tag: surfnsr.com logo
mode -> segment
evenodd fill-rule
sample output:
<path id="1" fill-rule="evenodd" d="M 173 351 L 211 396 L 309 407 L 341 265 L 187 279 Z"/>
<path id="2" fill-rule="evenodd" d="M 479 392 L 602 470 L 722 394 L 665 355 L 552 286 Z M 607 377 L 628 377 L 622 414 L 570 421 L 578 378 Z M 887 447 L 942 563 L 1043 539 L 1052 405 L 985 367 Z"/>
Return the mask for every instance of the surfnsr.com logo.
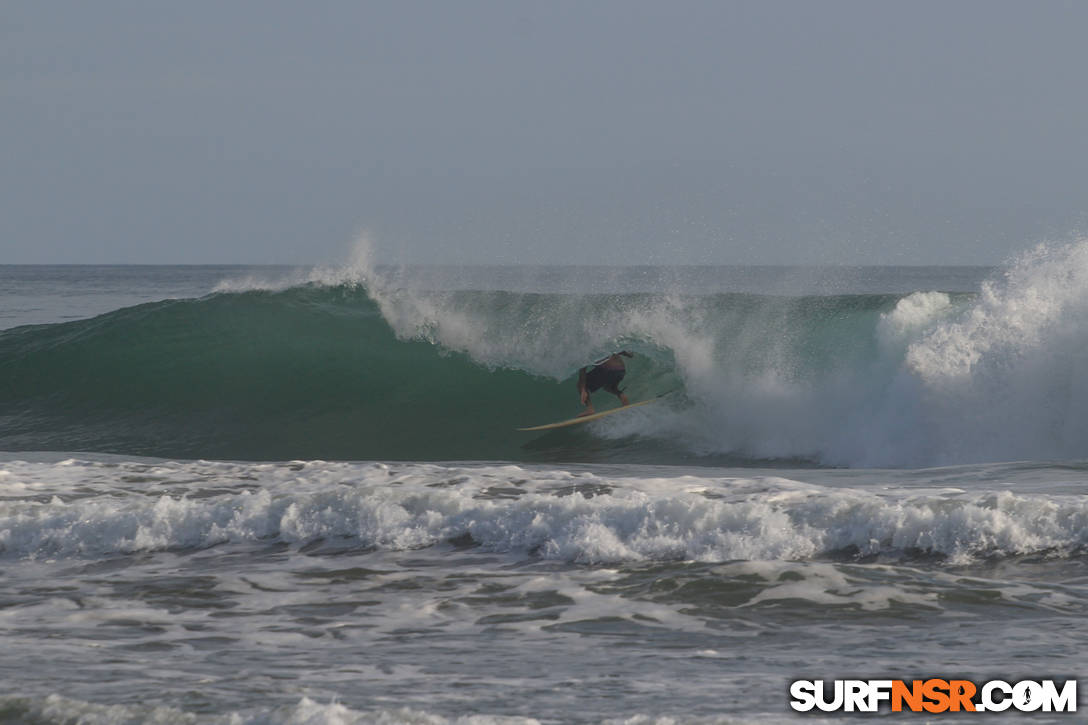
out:
<path id="1" fill-rule="evenodd" d="M 1001 680 L 991 680 L 979 685 L 968 680 L 931 678 L 924 680 L 811 680 L 797 680 L 790 684 L 790 705 L 793 710 L 803 712 L 818 710 L 826 712 L 877 712 L 886 705 L 893 712 L 905 711 L 933 713 L 956 712 L 1001 712 L 1011 710 L 1022 712 L 1077 712 L 1077 682 L 1074 678 L 1059 685 L 1053 680 L 1024 680 L 1012 683 Z"/>

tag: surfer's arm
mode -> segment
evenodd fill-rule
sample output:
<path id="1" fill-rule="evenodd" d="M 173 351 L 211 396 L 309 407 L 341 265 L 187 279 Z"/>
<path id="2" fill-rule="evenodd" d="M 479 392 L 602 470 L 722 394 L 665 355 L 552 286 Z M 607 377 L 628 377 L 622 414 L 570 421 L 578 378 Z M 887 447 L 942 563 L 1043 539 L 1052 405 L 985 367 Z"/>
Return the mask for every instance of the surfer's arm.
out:
<path id="1" fill-rule="evenodd" d="M 589 395 L 586 386 L 586 372 L 587 368 L 584 367 L 579 370 L 578 381 L 578 388 L 580 396 L 580 399 L 583 405 L 589 405 Z"/>

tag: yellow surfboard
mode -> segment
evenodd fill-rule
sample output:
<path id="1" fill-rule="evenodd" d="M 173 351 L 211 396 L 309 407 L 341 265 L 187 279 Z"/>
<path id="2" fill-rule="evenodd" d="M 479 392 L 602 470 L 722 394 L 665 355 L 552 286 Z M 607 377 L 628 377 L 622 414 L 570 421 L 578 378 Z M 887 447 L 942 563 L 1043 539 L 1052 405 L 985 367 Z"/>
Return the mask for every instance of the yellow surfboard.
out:
<path id="1" fill-rule="evenodd" d="M 607 410 L 558 422 L 530 427 L 517 428 L 520 431 L 535 431 L 546 430 L 570 426 L 597 420 L 610 415 L 654 402 L 664 396 L 659 396 L 654 398 Z"/>

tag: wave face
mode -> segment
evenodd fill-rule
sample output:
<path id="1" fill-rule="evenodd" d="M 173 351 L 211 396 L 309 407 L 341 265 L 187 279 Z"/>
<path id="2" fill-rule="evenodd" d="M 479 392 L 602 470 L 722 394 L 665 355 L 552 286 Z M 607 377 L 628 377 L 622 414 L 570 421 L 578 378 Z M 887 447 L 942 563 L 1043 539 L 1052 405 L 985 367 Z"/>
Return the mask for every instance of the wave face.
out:
<path id="1" fill-rule="evenodd" d="M 910 293 L 790 297 L 752 294 L 619 293 L 595 294 L 413 289 L 360 263 L 343 272 L 280 284 L 238 280 L 203 298 L 146 303 L 77 322 L 19 327 L 0 333 L 0 448 L 7 450 L 83 450 L 169 457 L 243 459 L 522 460 L 681 462 L 806 461 L 821 465 L 906 466 L 1016 459 L 1078 459 L 1088 457 L 1088 378 L 1088 241 L 1065 246 L 1038 246 L 972 295 L 920 290 Z M 603 352 L 624 347 L 637 353 L 628 364 L 627 391 L 635 400 L 677 390 L 658 404 L 592 424 L 545 434 L 518 433 L 514 428 L 567 418 L 579 410 L 575 389 L 576 369 Z"/>

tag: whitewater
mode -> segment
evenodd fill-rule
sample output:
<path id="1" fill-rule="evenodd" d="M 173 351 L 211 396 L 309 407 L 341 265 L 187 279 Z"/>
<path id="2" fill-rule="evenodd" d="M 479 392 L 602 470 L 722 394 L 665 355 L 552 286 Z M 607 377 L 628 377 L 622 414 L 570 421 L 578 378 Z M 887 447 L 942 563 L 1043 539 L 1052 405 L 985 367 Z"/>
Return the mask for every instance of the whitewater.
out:
<path id="1" fill-rule="evenodd" d="M 0 267 L 0 723 L 164 723 L 767 723 L 820 720 L 790 712 L 787 687 L 794 679 L 957 677 L 975 681 L 1077 678 L 1088 663 L 1088 498 L 1088 351 L 1088 241 L 1036 246 L 998 268 L 554 267 L 393 267 L 374 265 L 367 244 L 340 267 Z M 570 429 L 525 434 L 515 429 L 577 414 L 577 369 L 618 348 L 633 351 L 624 385 L 632 400 L 670 393 L 655 404 Z M 1077 716 L 1035 713 L 1034 722 L 1074 722 Z"/>

